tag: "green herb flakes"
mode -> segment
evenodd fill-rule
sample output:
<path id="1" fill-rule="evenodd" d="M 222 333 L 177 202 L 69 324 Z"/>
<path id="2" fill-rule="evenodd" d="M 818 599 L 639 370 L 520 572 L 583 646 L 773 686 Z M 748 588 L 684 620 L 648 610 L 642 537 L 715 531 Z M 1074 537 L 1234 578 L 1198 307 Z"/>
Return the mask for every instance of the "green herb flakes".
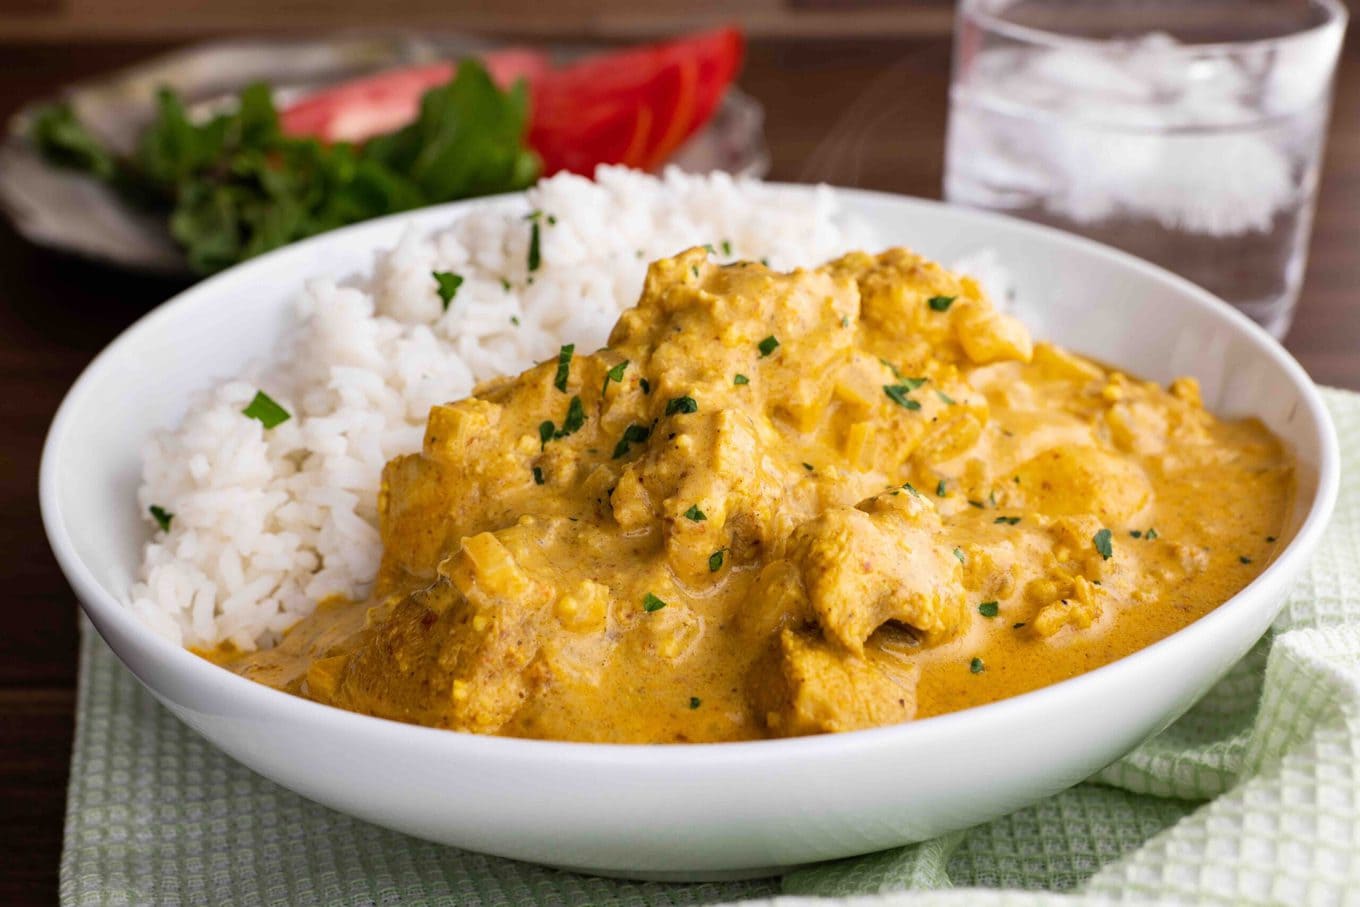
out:
<path id="1" fill-rule="evenodd" d="M 729 240 L 725 239 L 721 241 L 722 255 L 729 257 L 732 255 L 732 246 Z"/>
<path id="2" fill-rule="evenodd" d="M 1112 532 L 1107 528 L 1103 528 L 1093 535 L 1093 543 L 1095 548 L 1104 560 L 1110 559 L 1113 553 L 1112 544 Z"/>
<path id="3" fill-rule="evenodd" d="M 748 385 L 750 383 L 750 379 L 746 375 L 738 373 L 733 377 L 733 384 L 740 386 Z"/>
<path id="4" fill-rule="evenodd" d="M 1021 521 L 1021 517 L 1017 516 L 999 516 L 994 521 L 995 524 L 1005 524 L 1014 526 Z"/>
<path id="5" fill-rule="evenodd" d="M 1138 530 L 1130 530 L 1129 535 L 1134 539 L 1140 539 L 1144 533 Z"/>
<path id="6" fill-rule="evenodd" d="M 648 426 L 637 423 L 632 423 L 625 429 L 612 454 L 613 459 L 621 458 L 629 452 L 632 444 L 639 444 L 647 441 L 650 436 L 650 430 Z"/>
<path id="7" fill-rule="evenodd" d="M 759 342 L 758 347 L 760 354 L 762 358 L 767 357 L 777 349 L 780 345 L 779 340 L 771 334 Z"/>
<path id="8" fill-rule="evenodd" d="M 649 395 L 651 392 L 651 383 L 644 377 L 639 380 L 639 385 L 641 388 L 644 395 Z"/>
<path id="9" fill-rule="evenodd" d="M 688 520 L 695 522 L 699 522 L 708 520 L 705 514 L 697 505 L 692 505 L 683 514 Z"/>
<path id="10" fill-rule="evenodd" d="M 625 372 L 629 364 L 629 360 L 624 360 L 608 369 L 602 387 L 602 395 L 607 391 L 608 385 L 612 382 L 621 384 Z"/>
<path id="11" fill-rule="evenodd" d="M 1149 528 L 1144 534 L 1145 540 L 1156 540 L 1159 536 L 1155 528 Z"/>
<path id="12" fill-rule="evenodd" d="M 946 494 L 946 480 L 942 478 L 938 481 L 935 492 L 938 497 L 944 497 Z"/>
<path id="13" fill-rule="evenodd" d="M 558 439 L 575 433 L 584 425 L 586 416 L 582 402 L 579 395 L 574 395 L 569 403 L 568 410 L 561 429 L 555 435 Z"/>
<path id="14" fill-rule="evenodd" d="M 541 485 L 545 484 L 545 479 L 541 467 L 535 466 L 532 469 L 533 480 L 536 485 Z"/>
<path id="15" fill-rule="evenodd" d="M 723 565 L 724 561 L 725 549 L 720 549 L 712 553 L 708 560 L 708 565 L 710 573 L 718 572 Z"/>
<path id="16" fill-rule="evenodd" d="M 161 530 L 165 532 L 169 531 L 174 515 L 158 505 L 153 504 L 149 508 L 149 512 Z"/>
<path id="17" fill-rule="evenodd" d="M 883 389 L 888 398 L 899 406 L 912 411 L 921 410 L 920 402 L 910 399 L 907 395 L 911 389 L 905 384 L 896 384 L 894 385 L 884 385 Z"/>
<path id="18" fill-rule="evenodd" d="M 691 696 L 689 700 L 689 708 L 692 710 L 697 710 L 701 706 L 702 702 L 701 697 Z"/>
<path id="19" fill-rule="evenodd" d="M 985 505 L 980 501 L 973 499 L 969 499 L 967 502 L 969 505 L 977 509 L 985 509 Z"/>
<path id="20" fill-rule="evenodd" d="M 666 607 L 667 603 L 649 591 L 644 597 L 643 602 L 643 610 L 648 613 L 652 613 L 660 610 Z"/>
<path id="21" fill-rule="evenodd" d="M 1244 565 L 1252 564 L 1252 558 L 1245 556 L 1239 556 L 1239 562 Z"/>
<path id="22" fill-rule="evenodd" d="M 946 312 L 951 306 L 957 298 L 956 296 L 933 296 L 928 300 L 928 304 L 931 309 L 937 312 Z"/>
<path id="23" fill-rule="evenodd" d="M 565 394 L 569 377 L 570 367 L 574 354 L 574 344 L 566 344 L 560 348 L 556 373 L 554 380 L 554 387 Z"/>
<path id="24" fill-rule="evenodd" d="M 966 557 L 963 551 L 958 547 L 954 547 L 953 552 L 954 556 L 958 559 L 961 564 L 966 564 Z"/>
<path id="25" fill-rule="evenodd" d="M 540 227 L 538 219 L 534 219 L 531 224 L 530 242 L 527 257 L 527 268 L 530 273 L 536 272 L 540 267 L 541 263 L 540 232 Z"/>
<path id="26" fill-rule="evenodd" d="M 802 465 L 805 470 L 809 472 L 814 471 L 814 467 L 811 463 L 803 462 Z"/>
<path id="27" fill-rule="evenodd" d="M 539 426 L 539 435 L 542 448 L 548 441 L 553 440 L 556 426 L 552 421 L 542 421 Z"/>
<path id="28" fill-rule="evenodd" d="M 972 674 L 980 674 L 986 669 L 983 660 L 979 657 L 974 657 L 970 662 L 969 669 Z"/>
<path id="29" fill-rule="evenodd" d="M 990 618 L 995 618 L 999 613 L 999 603 L 996 601 L 990 601 L 979 604 L 977 610 L 983 617 Z"/>
<path id="30" fill-rule="evenodd" d="M 453 272 L 445 271 L 433 271 L 432 275 L 436 281 L 438 294 L 442 304 L 443 311 L 447 312 L 460 287 L 464 281 L 463 277 Z"/>
<path id="31" fill-rule="evenodd" d="M 956 405 L 956 401 L 943 391 L 936 390 L 935 393 L 940 400 L 947 405 L 951 406 Z"/>
<path id="32" fill-rule="evenodd" d="M 901 487 L 909 492 L 913 496 L 919 498 L 922 496 L 916 488 L 909 482 L 905 482 Z"/>
<path id="33" fill-rule="evenodd" d="M 689 414 L 697 412 L 698 408 L 697 401 L 691 397 L 687 395 L 673 398 L 667 402 L 664 412 L 665 416 L 671 416 L 677 414 Z"/>
<path id="34" fill-rule="evenodd" d="M 243 414 L 260 422 L 266 430 L 271 429 L 290 419 L 290 414 L 270 397 L 262 391 L 258 391 L 251 402 L 242 410 Z"/>

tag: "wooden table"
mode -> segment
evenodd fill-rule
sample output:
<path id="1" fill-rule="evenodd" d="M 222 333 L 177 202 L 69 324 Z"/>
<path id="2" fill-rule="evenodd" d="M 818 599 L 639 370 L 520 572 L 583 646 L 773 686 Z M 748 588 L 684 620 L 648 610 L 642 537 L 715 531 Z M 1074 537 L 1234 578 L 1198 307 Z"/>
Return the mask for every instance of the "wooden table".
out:
<path id="1" fill-rule="evenodd" d="M 51 417 L 64 392 L 87 362 L 124 327 L 180 288 L 170 282 L 113 272 L 32 248 L 0 225 L 0 328 L 6 341 L 0 353 L 0 400 L 6 434 L 0 446 L 0 559 L 7 588 L 0 642 L 0 904 L 51 903 L 55 894 L 73 713 L 76 641 L 75 600 L 49 551 L 40 524 L 35 488 L 41 444 Z M 874 42 L 779 41 L 754 43 L 741 84 L 766 105 L 774 179 L 817 180 L 937 197 L 940 188 L 949 58 L 948 38 L 939 36 Z M 1360 43 L 1352 40 L 1344 57 L 1302 306 L 1287 345 L 1318 382 L 1360 389 Z M 1 45 L 0 115 L 6 116 L 25 99 L 52 92 L 62 84 L 168 48 L 165 44 L 120 43 L 70 46 Z"/>

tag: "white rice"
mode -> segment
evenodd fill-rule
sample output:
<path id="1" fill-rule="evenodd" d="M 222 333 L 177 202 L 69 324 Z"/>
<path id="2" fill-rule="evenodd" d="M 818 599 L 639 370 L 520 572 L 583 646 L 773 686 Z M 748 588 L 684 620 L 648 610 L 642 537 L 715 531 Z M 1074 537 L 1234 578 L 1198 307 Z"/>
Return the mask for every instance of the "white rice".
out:
<path id="1" fill-rule="evenodd" d="M 327 595 L 364 596 L 373 580 L 382 550 L 376 526 L 376 500 L 382 467 L 390 457 L 419 449 L 429 407 L 470 394 L 476 381 L 522 370 L 570 342 L 587 351 L 601 347 L 618 315 L 636 302 L 648 261 L 711 242 L 719 260 L 766 258 L 774 268 L 815 265 L 851 249 L 878 245 L 866 228 L 845 221 L 829 190 L 796 194 L 721 174 L 694 177 L 671 169 L 660 179 L 620 168 L 602 168 L 594 181 L 563 174 L 540 183 L 522 199 L 479 207 L 437 235 L 407 234 L 395 248 L 378 256 L 370 274 L 355 278 L 313 281 L 299 297 L 297 326 L 272 359 L 194 399 L 183 424 L 154 438 L 146 448 L 139 502 L 144 513 L 154 504 L 173 514 L 171 526 L 146 545 L 139 580 L 131 590 L 130 607 L 151 627 L 179 644 L 204 648 L 227 641 L 244 650 L 269 645 Z M 270 431 L 241 412 L 260 389 L 293 414 Z M 455 271 L 465 279 L 445 313 L 431 271 Z M 540 210 L 541 266 L 529 279 L 530 210 Z"/>

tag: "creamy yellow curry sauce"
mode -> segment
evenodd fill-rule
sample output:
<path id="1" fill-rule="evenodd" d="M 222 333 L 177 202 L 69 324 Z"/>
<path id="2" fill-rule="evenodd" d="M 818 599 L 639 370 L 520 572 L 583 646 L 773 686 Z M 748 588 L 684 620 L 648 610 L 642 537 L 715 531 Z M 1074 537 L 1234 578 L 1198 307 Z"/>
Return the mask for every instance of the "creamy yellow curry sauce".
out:
<path id="1" fill-rule="evenodd" d="M 1083 673 L 1159 640 L 1214 608 L 1251 580 L 1270 559 L 1293 489 L 1291 460 L 1257 421 L 1223 422 L 1204 410 L 1192 379 L 1161 388 L 1030 338 L 1022 324 L 994 309 L 976 284 L 904 250 L 847 256 L 818 269 L 782 274 L 750 262 L 718 266 L 699 248 L 651 265 L 639 305 L 622 315 L 605 349 L 587 356 L 565 347 L 558 359 L 479 388 L 474 397 L 432 409 L 422 451 L 387 464 L 380 501 L 383 562 L 371 601 L 324 604 L 269 651 L 213 657 L 248 678 L 341 708 L 424 725 L 490 734 L 589 741 L 721 741 L 848 730 L 905 721 L 1007 697 Z"/>

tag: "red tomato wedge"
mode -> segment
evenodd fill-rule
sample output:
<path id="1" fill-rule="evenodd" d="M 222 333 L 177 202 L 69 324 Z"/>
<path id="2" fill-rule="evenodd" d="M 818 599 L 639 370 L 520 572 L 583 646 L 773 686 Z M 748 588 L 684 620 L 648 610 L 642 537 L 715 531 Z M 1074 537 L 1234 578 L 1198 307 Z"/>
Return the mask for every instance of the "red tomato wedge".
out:
<path id="1" fill-rule="evenodd" d="M 598 163 L 619 163 L 649 169 L 659 166 L 710 119 L 724 92 L 737 73 L 744 49 L 741 32 L 729 28 L 699 34 L 672 41 L 594 55 L 552 72 L 535 84 L 533 117 L 528 141 L 543 158 L 545 176 L 564 169 L 589 175 Z M 645 120 L 646 138 L 628 146 L 629 156 L 621 156 L 612 143 L 622 121 L 641 131 Z"/>
<path id="2" fill-rule="evenodd" d="M 709 121 L 740 66 L 745 43 L 738 29 L 725 28 L 669 41 L 593 55 L 555 69 L 540 52 L 514 48 L 488 54 L 482 58 L 493 78 L 504 88 L 523 77 L 531 86 L 532 110 L 527 141 L 542 157 L 544 176 L 563 170 L 590 175 L 598 164 L 620 164 L 650 170 L 663 165 L 681 145 Z M 452 78 L 453 63 L 441 63 L 384 73 L 315 93 L 281 113 L 282 130 L 289 135 L 311 135 L 330 141 L 359 141 L 400 128 L 416 117 L 422 93 Z"/>
<path id="3" fill-rule="evenodd" d="M 385 72 L 341 84 L 309 95 L 280 113 L 280 127 L 287 136 L 314 136 L 323 140 L 357 142 L 401 128 L 417 118 L 421 98 L 427 90 L 449 82 L 456 68 L 453 62 L 441 61 L 423 66 Z M 550 66 L 545 54 L 527 49 L 511 48 L 483 55 L 482 60 L 494 80 L 504 89 L 522 77 L 532 85 Z"/>

